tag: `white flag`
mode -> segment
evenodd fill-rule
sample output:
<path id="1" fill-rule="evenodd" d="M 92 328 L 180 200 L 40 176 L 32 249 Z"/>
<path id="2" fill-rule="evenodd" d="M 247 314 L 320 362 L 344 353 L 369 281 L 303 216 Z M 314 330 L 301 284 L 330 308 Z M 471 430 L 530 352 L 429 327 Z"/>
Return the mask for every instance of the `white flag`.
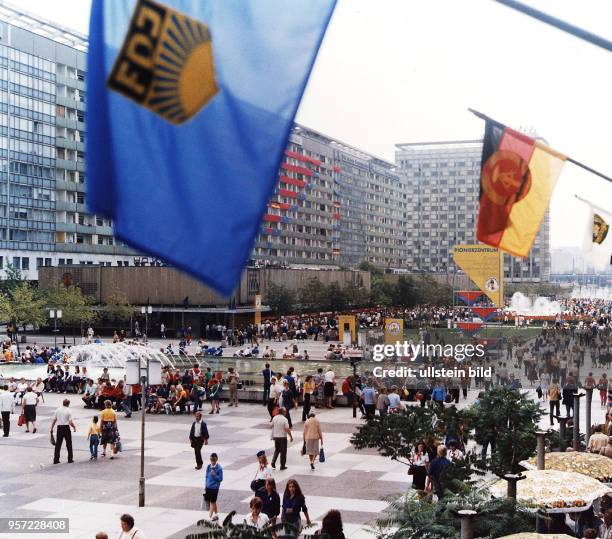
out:
<path id="1" fill-rule="evenodd" d="M 612 260 L 612 214 L 606 212 L 589 204 L 589 220 L 585 229 L 584 250 L 588 260 L 591 262 L 597 271 L 602 271 L 610 267 Z"/>

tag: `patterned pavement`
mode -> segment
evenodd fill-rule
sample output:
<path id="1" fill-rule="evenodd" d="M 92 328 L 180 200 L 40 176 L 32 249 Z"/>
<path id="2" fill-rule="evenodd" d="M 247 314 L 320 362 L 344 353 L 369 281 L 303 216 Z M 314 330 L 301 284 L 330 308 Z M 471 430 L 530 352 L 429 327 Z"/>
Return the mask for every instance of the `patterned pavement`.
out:
<path id="1" fill-rule="evenodd" d="M 140 453 L 140 415 L 135 413 L 130 420 L 120 415 L 119 426 L 124 450 L 117 459 L 100 458 L 97 462 L 90 462 L 86 433 L 93 411 L 83 409 L 78 396 L 70 396 L 78 431 L 73 437 L 75 464 L 67 464 L 64 448 L 61 465 L 52 465 L 52 449 L 48 439 L 51 413 L 60 403 L 64 395 L 45 395 L 46 402 L 38 409 L 38 434 L 28 434 L 16 426 L 17 417 L 13 415 L 11 437 L 0 439 L 0 517 L 70 517 L 70 534 L 36 534 L 36 537 L 91 539 L 99 531 L 106 531 L 111 538 L 119 535 L 119 515 L 125 512 L 131 513 L 148 538 L 182 538 L 194 529 L 193 524 L 208 515 L 201 508 L 204 472 L 194 469 L 195 461 L 187 439 L 191 418 L 186 415 L 146 415 L 146 508 L 137 508 Z M 334 508 L 342 511 L 346 536 L 352 539 L 372 538 L 363 527 L 374 521 L 388 504 L 380 499 L 403 491 L 411 485 L 406 467 L 377 455 L 375 451 L 354 451 L 348 439 L 360 420 L 351 418 L 351 409 L 339 408 L 332 410 L 322 410 L 318 416 L 322 424 L 327 461 L 313 472 L 300 452 L 302 443 L 301 422 L 295 424 L 295 441 L 289 446 L 287 471 L 275 470 L 274 475 L 280 492 L 289 478 L 297 479 L 305 494 L 311 518 L 318 523 L 327 510 Z M 255 453 L 264 448 L 270 457 L 273 448 L 266 409 L 261 405 L 241 403 L 236 409 L 223 404 L 219 415 L 205 415 L 211 438 L 203 453 L 217 452 L 224 470 L 224 479 L 219 498 L 221 517 L 231 510 L 237 510 L 236 523 L 248 513 L 249 486 L 257 467 Z M 593 422 L 603 420 L 603 409 L 593 403 Z M 462 401 L 461 406 L 472 403 L 477 391 L 470 391 L 467 401 Z M 0 538 L 18 538 L 21 534 L 0 534 Z"/>

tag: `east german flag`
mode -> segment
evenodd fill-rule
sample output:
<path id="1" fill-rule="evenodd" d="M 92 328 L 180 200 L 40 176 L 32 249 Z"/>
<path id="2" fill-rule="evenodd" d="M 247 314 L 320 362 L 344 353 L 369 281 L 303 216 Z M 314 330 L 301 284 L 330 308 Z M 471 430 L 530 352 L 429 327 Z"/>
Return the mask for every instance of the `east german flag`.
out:
<path id="1" fill-rule="evenodd" d="M 548 207 L 551 196 L 565 161 L 566 157 L 540 142 L 519 132 L 495 122 L 486 121 L 483 147 L 480 192 L 480 205 L 477 228 L 477 237 L 479 241 L 520 257 L 527 257 Z"/>

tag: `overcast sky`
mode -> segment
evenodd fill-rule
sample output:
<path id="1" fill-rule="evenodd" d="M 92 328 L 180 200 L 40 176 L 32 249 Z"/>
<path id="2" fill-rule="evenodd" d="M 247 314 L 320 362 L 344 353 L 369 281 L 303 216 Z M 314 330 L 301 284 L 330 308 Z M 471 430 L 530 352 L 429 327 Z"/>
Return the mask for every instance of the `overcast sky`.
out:
<path id="1" fill-rule="evenodd" d="M 393 162 L 395 143 L 403 142 L 481 138 L 484 123 L 466 111 L 470 106 L 514 127 L 533 127 L 552 147 L 612 177 L 612 54 L 509 9 L 490 0 L 381 0 L 339 0 L 296 121 Z M 612 185 L 570 164 L 566 164 L 551 203 L 551 238 L 553 247 L 580 245 L 586 221 L 586 207 L 574 198 L 575 194 L 595 202 L 612 213 Z M 531 5 L 612 40 L 612 2 L 605 0 L 524 0 Z M 90 0 L 18 0 L 20 7 L 87 34 Z"/>

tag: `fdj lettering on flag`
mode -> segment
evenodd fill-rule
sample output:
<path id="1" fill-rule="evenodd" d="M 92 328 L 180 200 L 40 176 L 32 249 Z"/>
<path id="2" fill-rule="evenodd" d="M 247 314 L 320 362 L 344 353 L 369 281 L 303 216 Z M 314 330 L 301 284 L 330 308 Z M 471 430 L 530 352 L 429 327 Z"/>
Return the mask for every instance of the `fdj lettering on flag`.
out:
<path id="1" fill-rule="evenodd" d="M 218 0 L 114 1 L 92 0 L 87 86 L 88 102 L 86 153 L 88 203 L 90 211 L 113 218 L 115 235 L 137 249 L 163 259 L 197 277 L 227 296 L 237 283 L 278 177 L 278 170 L 297 109 L 336 0 L 312 0 L 304 10 L 302 2 L 283 0 Z"/>
<path id="2" fill-rule="evenodd" d="M 538 141 L 512 129 L 487 121 L 483 146 L 481 178 L 480 205 L 477 228 L 477 237 L 479 241 L 520 257 L 527 257 L 548 207 L 551 196 L 564 164 L 566 157 Z"/>

